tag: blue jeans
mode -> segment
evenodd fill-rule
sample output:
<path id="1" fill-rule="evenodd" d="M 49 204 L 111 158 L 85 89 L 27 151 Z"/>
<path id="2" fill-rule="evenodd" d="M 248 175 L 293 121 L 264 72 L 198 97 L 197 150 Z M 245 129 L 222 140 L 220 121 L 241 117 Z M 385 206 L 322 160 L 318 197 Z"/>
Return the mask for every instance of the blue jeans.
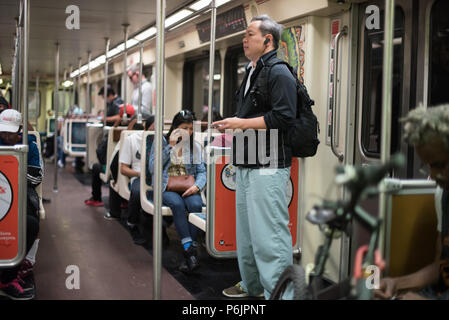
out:
<path id="1" fill-rule="evenodd" d="M 200 194 L 196 194 L 183 198 L 180 194 L 173 192 L 168 191 L 164 191 L 162 195 L 162 202 L 164 206 L 169 206 L 172 212 L 176 230 L 179 235 L 181 239 L 182 244 L 191 241 L 195 241 L 198 233 L 198 228 L 192 224 L 188 220 L 188 216 L 185 212 L 193 213 L 202 212 L 202 205 L 203 207 L 202 199 Z M 149 199 L 153 199 L 153 195 L 152 191 L 148 191 L 147 195 Z"/>
<path id="2" fill-rule="evenodd" d="M 136 177 L 133 181 L 130 188 L 130 198 L 128 202 L 128 215 L 129 213 L 128 220 L 129 222 L 134 224 L 138 224 L 139 220 L 139 214 L 141 206 L 140 203 L 140 177 Z"/>

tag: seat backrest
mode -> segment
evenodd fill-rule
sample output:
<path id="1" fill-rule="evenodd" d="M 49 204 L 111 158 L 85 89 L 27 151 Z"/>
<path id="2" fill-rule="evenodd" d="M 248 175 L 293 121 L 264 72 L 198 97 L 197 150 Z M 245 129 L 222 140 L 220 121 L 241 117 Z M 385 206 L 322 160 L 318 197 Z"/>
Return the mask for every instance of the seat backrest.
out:
<path id="1" fill-rule="evenodd" d="M 114 131 L 116 132 L 120 132 L 127 129 L 126 128 L 126 127 L 106 127 L 104 128 L 108 133 L 107 151 L 106 164 L 105 174 L 106 175 L 102 176 L 102 180 L 107 184 L 109 180 L 111 175 L 110 166 L 113 156 L 113 152 L 119 140 L 115 141 L 114 140 Z"/>
<path id="2" fill-rule="evenodd" d="M 140 181 L 141 199 L 143 194 L 145 199 L 147 191 L 152 190 L 152 186 L 148 184 L 147 183 L 147 168 L 146 163 L 147 163 L 150 150 L 147 149 L 147 140 L 153 138 L 154 140 L 154 136 L 155 132 L 153 131 L 144 131 L 142 140 L 141 165 L 141 177 Z"/>
<path id="3" fill-rule="evenodd" d="M 153 214 L 154 208 L 153 204 L 147 197 L 147 192 L 153 189 L 151 185 L 147 184 L 146 167 L 146 163 L 147 163 L 150 150 L 147 147 L 147 139 L 154 138 L 155 131 L 145 131 L 143 135 L 142 143 L 141 162 L 141 167 L 140 190 L 140 195 L 141 207 L 143 211 L 149 214 Z M 163 205 L 162 210 L 162 215 L 168 215 L 166 216 L 173 215 L 169 207 L 164 207 Z"/>
<path id="4" fill-rule="evenodd" d="M 87 148 L 87 160 L 88 168 L 91 169 L 94 164 L 99 162 L 97 155 L 96 150 L 100 141 L 103 136 L 103 124 L 101 123 L 88 123 L 87 126 L 87 137 L 88 141 Z"/>
<path id="5" fill-rule="evenodd" d="M 63 151 L 66 153 L 70 152 L 69 151 L 69 135 L 68 133 L 70 129 L 70 119 L 65 119 L 61 131 L 61 135 L 63 138 Z"/>
<path id="6" fill-rule="evenodd" d="M 70 123 L 68 137 L 69 144 L 69 148 L 68 152 L 70 156 L 81 157 L 85 157 L 87 148 L 86 141 L 86 119 L 70 119 L 69 121 Z"/>
<path id="7" fill-rule="evenodd" d="M 434 261 L 435 255 L 435 244 L 437 236 L 437 222 L 434 197 L 434 187 L 417 189 L 404 190 L 392 196 L 391 207 L 391 227 L 389 265 L 389 276 L 396 277 L 413 273 L 421 269 Z M 431 182 L 426 180 L 424 183 Z"/>
<path id="8" fill-rule="evenodd" d="M 113 187 L 116 192 L 118 192 L 121 197 L 127 200 L 129 200 L 130 196 L 130 190 L 129 186 L 130 178 L 122 174 L 120 169 L 121 165 L 119 161 L 119 163 L 117 177 L 117 181 Z M 140 130 L 122 130 L 120 136 L 119 144 L 120 146 L 118 153 L 119 151 L 119 156 L 120 158 L 120 153 L 123 149 L 124 142 L 126 138 L 128 136 L 137 132 L 143 132 Z"/>

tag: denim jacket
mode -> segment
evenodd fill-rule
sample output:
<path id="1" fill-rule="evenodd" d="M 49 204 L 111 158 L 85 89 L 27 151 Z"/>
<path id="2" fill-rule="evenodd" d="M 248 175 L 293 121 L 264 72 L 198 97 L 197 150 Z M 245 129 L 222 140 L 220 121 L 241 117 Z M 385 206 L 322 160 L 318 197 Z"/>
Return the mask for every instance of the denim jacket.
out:
<path id="1" fill-rule="evenodd" d="M 206 167 L 202 155 L 202 150 L 201 146 L 198 142 L 194 141 L 193 148 L 193 153 L 187 154 L 183 153 L 184 159 L 184 163 L 186 170 L 186 175 L 193 175 L 195 179 L 195 185 L 202 191 L 206 185 L 207 180 L 206 171 Z M 162 191 L 165 192 L 168 182 L 168 170 L 171 163 L 170 158 L 171 152 L 173 148 L 170 144 L 168 144 L 165 138 L 163 138 L 162 155 L 163 170 L 162 179 Z M 151 150 L 148 162 L 149 173 L 154 177 L 154 142 L 151 147 Z M 191 156 L 189 161 L 188 156 Z M 153 181 L 153 188 L 154 186 L 154 178 Z"/>

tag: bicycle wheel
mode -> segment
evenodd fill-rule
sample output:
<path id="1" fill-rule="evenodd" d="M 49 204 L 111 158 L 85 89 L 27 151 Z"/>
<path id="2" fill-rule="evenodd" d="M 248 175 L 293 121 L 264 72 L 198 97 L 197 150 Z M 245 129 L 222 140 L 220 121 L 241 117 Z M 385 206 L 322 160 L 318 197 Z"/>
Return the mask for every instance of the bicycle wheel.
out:
<path id="1" fill-rule="evenodd" d="M 305 272 L 304 268 L 298 265 L 289 265 L 284 271 L 280 277 L 276 285 L 270 298 L 270 300 L 280 300 L 286 289 L 288 284 L 291 283 L 293 284 L 294 295 L 293 300 L 306 300 L 310 299 L 309 290 L 305 280 Z"/>

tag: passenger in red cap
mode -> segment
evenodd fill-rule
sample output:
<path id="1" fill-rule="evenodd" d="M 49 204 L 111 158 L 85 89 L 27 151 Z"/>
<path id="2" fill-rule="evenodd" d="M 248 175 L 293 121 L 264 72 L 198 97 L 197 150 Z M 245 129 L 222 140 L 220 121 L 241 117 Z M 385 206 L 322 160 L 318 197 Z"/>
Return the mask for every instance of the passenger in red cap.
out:
<path id="1" fill-rule="evenodd" d="M 135 111 L 133 106 L 127 103 L 126 108 L 127 117 L 130 118 L 134 115 Z M 120 113 L 119 113 L 121 118 L 123 117 L 124 109 L 124 105 L 120 105 Z"/>

